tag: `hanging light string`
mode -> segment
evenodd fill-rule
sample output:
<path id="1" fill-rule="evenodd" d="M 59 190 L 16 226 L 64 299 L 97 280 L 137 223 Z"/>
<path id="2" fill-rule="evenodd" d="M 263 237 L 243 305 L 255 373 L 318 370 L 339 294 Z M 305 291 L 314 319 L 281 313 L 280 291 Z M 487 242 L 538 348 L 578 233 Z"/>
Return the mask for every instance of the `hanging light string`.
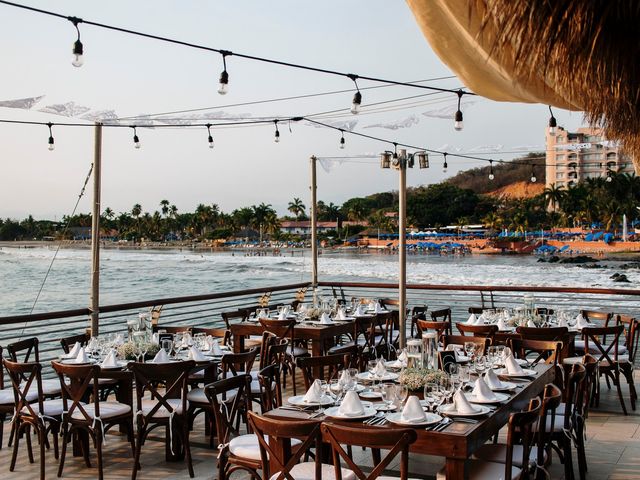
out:
<path id="1" fill-rule="evenodd" d="M 72 52 L 74 56 L 71 64 L 75 67 L 80 67 L 84 64 L 83 53 L 83 45 L 80 39 L 80 31 L 78 25 L 82 20 L 76 17 L 69 17 L 69 19 L 76 29 L 77 33 L 77 39 L 74 43 Z"/>
<path id="2" fill-rule="evenodd" d="M 275 126 L 274 142 L 279 143 L 280 135 L 278 126 L 279 122 L 296 122 L 305 121 L 332 130 L 339 131 L 342 135 L 347 134 L 391 145 L 395 148 L 402 147 L 418 151 L 422 151 L 438 155 L 442 155 L 446 158 L 453 157 L 490 163 L 511 164 L 510 160 L 484 158 L 472 155 L 446 152 L 405 143 L 397 142 L 384 138 L 366 134 L 352 130 L 348 130 L 307 117 L 297 116 L 293 117 L 283 117 L 267 119 L 251 119 L 247 120 L 212 123 L 194 123 L 186 125 L 182 123 L 153 125 L 154 126 L 117 124 L 102 124 L 103 128 L 133 128 L 135 137 L 137 137 L 137 128 L 163 129 L 174 128 L 184 129 L 189 128 L 207 128 L 209 132 L 212 127 L 249 126 L 271 124 Z M 94 127 L 95 123 L 63 122 L 57 123 L 33 121 L 0 119 L 0 123 L 48 126 L 50 134 L 50 143 L 52 139 L 51 130 L 53 126 L 76 127 Z M 536 166 L 557 166 L 557 164 L 551 164 L 544 162 L 534 162 L 528 159 L 520 163 Z M 138 138 L 138 145 L 141 145 Z"/>
<path id="3" fill-rule="evenodd" d="M 223 62 L 223 70 L 220 76 L 219 83 L 218 94 L 224 95 L 228 93 L 228 89 L 229 77 L 226 66 L 226 58 L 228 55 L 232 55 L 232 53 L 227 51 L 221 51 L 222 58 Z"/>
<path id="4" fill-rule="evenodd" d="M 238 58 L 287 67 L 353 79 L 353 77 L 358 79 L 380 83 L 451 93 L 458 95 L 458 91 L 451 89 L 411 83 L 343 72 L 323 68 L 277 60 L 269 58 L 239 53 L 192 43 L 161 36 L 101 23 L 75 17 L 68 16 L 58 13 L 29 6 L 19 4 L 4 0 L 0 0 L 0 4 L 6 5 L 50 16 L 80 23 L 109 30 L 187 47 L 195 49 L 218 53 L 224 56 L 228 56 L 232 55 Z M 468 91 L 463 91 L 463 95 L 476 95 L 475 93 Z"/>
<path id="5" fill-rule="evenodd" d="M 48 145 L 48 149 L 49 151 L 53 151 L 55 149 L 54 138 L 52 133 L 52 129 L 53 125 L 51 122 L 47 123 L 47 124 L 49 131 Z"/>
<path id="6" fill-rule="evenodd" d="M 211 134 L 211 124 L 207 124 L 206 127 L 207 127 L 208 135 L 208 144 L 210 149 L 213 149 L 214 147 L 214 143 L 213 138 Z"/>

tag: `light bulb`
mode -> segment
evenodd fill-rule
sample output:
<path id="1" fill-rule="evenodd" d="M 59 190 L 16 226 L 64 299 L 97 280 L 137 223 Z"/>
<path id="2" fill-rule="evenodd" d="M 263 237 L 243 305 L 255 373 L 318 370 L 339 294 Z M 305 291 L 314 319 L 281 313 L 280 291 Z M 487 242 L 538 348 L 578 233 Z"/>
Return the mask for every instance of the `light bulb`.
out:
<path id="1" fill-rule="evenodd" d="M 80 67 L 82 66 L 84 62 L 83 55 L 83 46 L 80 40 L 78 40 L 74 42 L 73 51 L 73 56 L 72 65 L 75 67 Z"/>
<path id="2" fill-rule="evenodd" d="M 612 178 L 609 174 L 606 178 L 606 182 L 612 182 Z"/>
<path id="3" fill-rule="evenodd" d="M 557 135 L 556 134 L 556 127 L 552 127 L 550 126 L 548 130 L 550 135 L 553 136 Z"/>
<path id="4" fill-rule="evenodd" d="M 555 136 L 556 134 L 557 121 L 553 114 L 552 109 L 551 111 L 551 106 L 549 106 L 550 116 L 551 114 L 548 125 L 549 126 L 548 131 L 550 136 Z"/>
<path id="5" fill-rule="evenodd" d="M 490 173 L 488 177 L 490 181 L 491 180 L 494 180 L 495 177 L 493 173 Z"/>
<path id="6" fill-rule="evenodd" d="M 133 139 L 134 143 L 134 148 L 139 149 L 141 148 L 141 144 L 137 135 L 134 135 Z"/>
<path id="7" fill-rule="evenodd" d="M 346 148 L 345 147 L 345 140 L 343 136 L 340 140 L 339 148 L 342 149 Z"/>
<path id="8" fill-rule="evenodd" d="M 354 114 L 358 114 L 360 111 L 361 104 L 362 98 L 361 94 L 358 90 L 354 95 L 352 104 L 351 109 L 351 113 Z"/>
<path id="9" fill-rule="evenodd" d="M 462 112 L 460 110 L 456 111 L 455 116 L 454 129 L 457 131 L 461 131 L 463 128 L 463 116 Z"/>
<path id="10" fill-rule="evenodd" d="M 276 130 L 274 138 L 274 142 L 277 143 L 281 142 L 280 141 L 280 134 L 278 130 Z"/>
<path id="11" fill-rule="evenodd" d="M 220 76 L 218 92 L 220 95 L 224 95 L 228 92 L 229 88 L 228 86 L 229 76 L 226 70 L 224 70 L 221 74 Z"/>
<path id="12" fill-rule="evenodd" d="M 531 178 L 532 179 L 530 179 L 532 183 L 536 183 L 537 179 L 533 174 Z"/>
<path id="13" fill-rule="evenodd" d="M 209 135 L 208 138 L 209 148 L 212 149 L 214 148 L 214 143 L 213 139 L 211 135 Z"/>
<path id="14" fill-rule="evenodd" d="M 48 149 L 49 151 L 53 151 L 55 149 L 54 140 L 54 139 L 51 135 L 48 140 Z"/>
<path id="15" fill-rule="evenodd" d="M 447 170 L 448 166 L 446 162 L 445 162 L 443 166 L 443 173 L 447 173 Z"/>

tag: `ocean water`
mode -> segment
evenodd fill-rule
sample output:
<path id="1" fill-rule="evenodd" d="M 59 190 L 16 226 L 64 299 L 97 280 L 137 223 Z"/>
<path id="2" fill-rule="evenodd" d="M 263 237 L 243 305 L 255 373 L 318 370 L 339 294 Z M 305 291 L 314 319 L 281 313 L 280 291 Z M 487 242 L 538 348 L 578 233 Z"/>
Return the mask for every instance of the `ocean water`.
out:
<path id="1" fill-rule="evenodd" d="M 196 252 L 189 250 L 128 250 L 106 249 L 101 252 L 101 305 L 174 296 L 193 295 L 308 281 L 311 274 L 310 251 L 283 252 L 283 256 L 245 256 L 245 252 Z M 632 283 L 614 283 L 610 278 L 621 261 L 601 261 L 611 269 L 586 269 L 579 266 L 539 263 L 534 256 L 471 255 L 465 256 L 408 255 L 407 282 L 437 284 L 507 285 L 634 288 L 640 281 L 640 270 L 631 269 L 624 272 Z M 43 283 L 56 250 L 47 248 L 19 248 L 1 247 L 0 252 L 0 316 L 29 313 L 42 286 L 42 291 L 33 313 L 86 307 L 89 302 L 90 276 L 90 251 L 83 249 L 60 249 L 45 283 Z M 329 281 L 397 282 L 398 256 L 375 253 L 324 252 L 319 259 L 319 279 Z"/>

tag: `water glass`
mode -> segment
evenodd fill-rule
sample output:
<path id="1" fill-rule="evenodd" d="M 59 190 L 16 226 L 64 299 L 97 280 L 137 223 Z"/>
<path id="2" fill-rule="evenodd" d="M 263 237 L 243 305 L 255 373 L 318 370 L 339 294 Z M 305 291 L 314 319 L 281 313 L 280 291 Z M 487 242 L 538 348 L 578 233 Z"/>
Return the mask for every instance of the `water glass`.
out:
<path id="1" fill-rule="evenodd" d="M 470 380 L 470 367 L 467 365 L 460 365 L 458 374 L 459 372 L 460 381 L 463 385 L 469 382 Z"/>
<path id="2" fill-rule="evenodd" d="M 429 410 L 433 410 L 433 408 L 437 402 L 439 398 L 439 387 L 437 383 L 429 382 L 425 384 L 423 391 L 424 395 L 424 399 L 428 406 Z"/>
<path id="3" fill-rule="evenodd" d="M 395 385 L 396 395 L 397 398 L 402 406 L 408 397 L 408 395 L 409 391 L 407 386 L 405 385 Z"/>
<path id="4" fill-rule="evenodd" d="M 471 358 L 472 357 L 476 347 L 476 344 L 473 342 L 465 342 L 464 345 L 464 349 L 467 357 Z"/>
<path id="5" fill-rule="evenodd" d="M 487 368 L 485 356 L 478 355 L 476 358 L 474 363 L 476 372 L 478 375 L 482 375 L 486 369 Z"/>
<path id="6" fill-rule="evenodd" d="M 391 383 L 383 384 L 382 383 L 381 388 L 382 398 L 389 409 L 394 403 L 397 397 L 396 387 L 397 386 Z"/>

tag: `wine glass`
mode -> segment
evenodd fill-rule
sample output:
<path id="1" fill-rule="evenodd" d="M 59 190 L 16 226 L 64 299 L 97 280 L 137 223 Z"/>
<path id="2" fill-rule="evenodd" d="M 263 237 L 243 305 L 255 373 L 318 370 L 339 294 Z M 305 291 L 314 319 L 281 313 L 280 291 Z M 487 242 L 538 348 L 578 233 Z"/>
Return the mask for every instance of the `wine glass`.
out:
<path id="1" fill-rule="evenodd" d="M 390 410 L 393 404 L 397 397 L 396 387 L 393 383 L 381 384 L 381 390 L 382 398 L 387 410 Z"/>
<path id="2" fill-rule="evenodd" d="M 347 370 L 349 374 L 350 382 L 350 389 L 355 389 L 357 386 L 357 381 L 358 369 L 354 368 L 348 368 Z"/>
<path id="3" fill-rule="evenodd" d="M 401 405 L 405 403 L 405 402 L 408 397 L 408 393 L 409 391 L 407 386 L 405 385 L 394 385 L 395 387 L 396 396 L 400 402 Z"/>
<path id="4" fill-rule="evenodd" d="M 483 374 L 487 367 L 486 362 L 486 360 L 484 356 L 478 355 L 475 360 L 475 367 L 476 373 L 480 376 Z"/>
<path id="5" fill-rule="evenodd" d="M 328 391 L 330 386 L 326 380 L 320 380 L 320 386 L 321 396 L 319 402 L 319 407 L 318 412 L 324 412 L 324 398 Z"/>
<path id="6" fill-rule="evenodd" d="M 435 407 L 436 402 L 439 396 L 439 387 L 437 383 L 433 382 L 427 382 L 424 386 L 423 392 L 424 394 L 424 399 L 427 405 L 427 407 L 431 412 Z"/>
<path id="7" fill-rule="evenodd" d="M 464 349 L 467 357 L 472 358 L 473 354 L 475 350 L 475 344 L 476 343 L 468 341 L 464 343 Z"/>

